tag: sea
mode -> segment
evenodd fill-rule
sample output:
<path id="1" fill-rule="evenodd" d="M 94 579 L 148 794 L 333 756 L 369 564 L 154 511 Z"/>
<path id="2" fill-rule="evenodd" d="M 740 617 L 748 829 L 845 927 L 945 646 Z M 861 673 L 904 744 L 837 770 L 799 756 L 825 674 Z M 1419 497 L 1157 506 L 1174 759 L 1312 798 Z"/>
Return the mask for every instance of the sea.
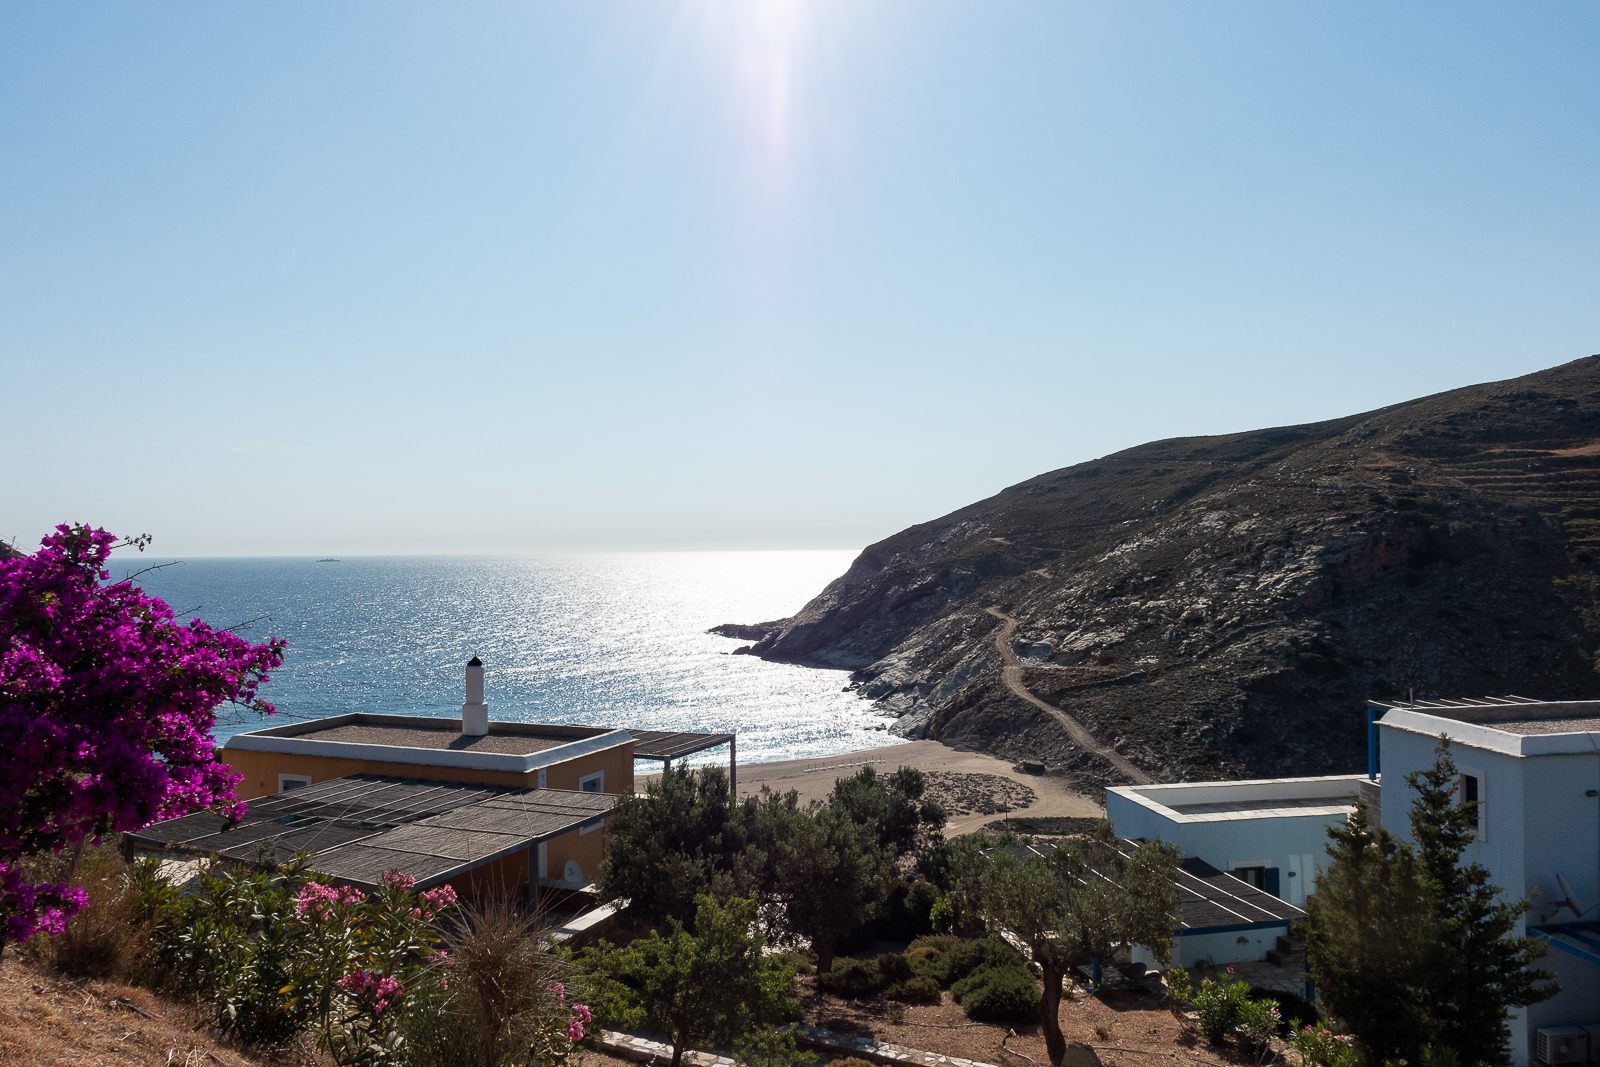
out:
<path id="1" fill-rule="evenodd" d="M 114 580 L 140 573 L 134 580 L 185 618 L 196 617 L 255 641 L 287 638 L 285 661 L 260 692 L 279 712 L 271 720 L 224 705 L 215 732 L 219 744 L 243 729 L 354 712 L 459 717 L 465 665 L 475 655 L 484 662 L 491 719 L 737 734 L 739 763 L 821 756 L 896 743 L 869 703 L 845 691 L 849 672 L 767 662 L 732 651 L 744 643 L 705 632 L 720 622 L 750 623 L 789 616 L 847 568 L 856 554 L 849 551 L 629 553 L 478 557 L 199 558 L 178 561 L 118 556 L 111 567 Z M 699 756 L 701 764 L 726 761 L 726 748 Z"/>

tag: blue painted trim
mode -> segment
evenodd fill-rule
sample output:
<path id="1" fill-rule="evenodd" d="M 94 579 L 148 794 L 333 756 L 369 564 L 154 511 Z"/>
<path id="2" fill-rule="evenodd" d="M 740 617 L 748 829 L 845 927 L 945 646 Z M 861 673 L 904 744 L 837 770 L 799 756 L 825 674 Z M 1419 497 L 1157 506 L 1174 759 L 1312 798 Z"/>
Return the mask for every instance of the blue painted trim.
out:
<path id="1" fill-rule="evenodd" d="M 1197 928 L 1179 929 L 1174 932 L 1174 936 L 1179 937 L 1201 934 L 1224 933 L 1280 927 L 1286 928 L 1295 920 L 1286 918 L 1278 920 Z"/>
<path id="2" fill-rule="evenodd" d="M 1538 938 L 1553 946 L 1588 962 L 1600 965 L 1600 956 L 1579 945 L 1587 946 L 1591 949 L 1600 949 L 1600 923 L 1592 920 L 1572 923 L 1531 926 L 1527 928 L 1528 935 Z"/>
<path id="3" fill-rule="evenodd" d="M 1550 933 L 1541 931 L 1537 932 L 1530 930 L 1532 935 L 1546 941 L 1550 945 L 1587 962 L 1600 966 L 1600 955 L 1555 937 Z"/>

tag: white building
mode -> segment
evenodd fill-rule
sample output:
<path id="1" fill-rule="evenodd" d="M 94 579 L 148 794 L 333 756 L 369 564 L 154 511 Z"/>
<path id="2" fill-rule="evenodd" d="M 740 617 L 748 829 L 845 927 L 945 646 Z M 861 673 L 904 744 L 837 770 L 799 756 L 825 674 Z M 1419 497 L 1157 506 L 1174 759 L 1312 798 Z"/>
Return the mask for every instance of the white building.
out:
<path id="1" fill-rule="evenodd" d="M 1119 837 L 1135 839 L 1161 838 L 1178 846 L 1186 857 L 1195 857 L 1295 906 L 1301 906 L 1320 866 L 1326 861 L 1327 827 L 1345 821 L 1364 775 L 1111 787 L 1106 794 L 1107 817 Z"/>
<path id="2" fill-rule="evenodd" d="M 1556 972 L 1563 992 L 1551 1000 L 1525 1009 L 1512 1021 L 1512 1051 L 1519 1065 L 1534 1060 L 1537 1030 L 1600 1024 L 1600 923 L 1593 921 L 1600 916 L 1600 701 L 1555 703 L 1512 698 L 1488 701 L 1415 702 L 1374 708 L 1381 779 L 1381 825 L 1403 840 L 1411 840 L 1409 815 L 1417 793 L 1404 783 L 1406 775 L 1432 766 L 1441 734 L 1452 741 L 1452 757 L 1461 774 L 1458 796 L 1478 803 L 1478 834 L 1462 859 L 1482 864 L 1508 896 L 1536 895 L 1524 926 L 1553 946 L 1539 966 Z M 1589 1049 L 1581 1033 L 1569 1033 L 1568 1052 L 1578 1062 L 1600 1056 L 1600 1048 Z"/>

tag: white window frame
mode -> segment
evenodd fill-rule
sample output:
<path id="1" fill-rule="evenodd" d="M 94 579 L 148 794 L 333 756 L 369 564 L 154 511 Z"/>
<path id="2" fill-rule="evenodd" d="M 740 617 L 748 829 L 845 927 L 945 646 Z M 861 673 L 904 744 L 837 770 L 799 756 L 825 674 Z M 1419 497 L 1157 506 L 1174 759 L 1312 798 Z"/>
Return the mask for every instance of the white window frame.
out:
<path id="1" fill-rule="evenodd" d="M 579 780 L 579 791 L 604 792 L 604 769 L 587 775 L 581 776 Z M 585 835 L 599 829 L 604 825 L 604 821 L 579 828 L 580 836 Z M 596 783 L 597 788 L 593 790 L 585 790 L 584 785 L 590 782 Z"/>
<path id="2" fill-rule="evenodd" d="M 306 787 L 314 784 L 312 776 L 304 774 L 296 774 L 281 773 L 277 774 L 278 793 L 286 792 L 286 783 L 291 782 L 297 783 L 301 787 Z"/>
<path id="3" fill-rule="evenodd" d="M 1476 841 L 1487 841 L 1489 810 L 1487 777 L 1483 769 L 1463 766 L 1457 766 L 1458 778 L 1456 788 L 1456 802 L 1463 805 L 1466 801 L 1464 780 L 1469 776 L 1477 781 L 1477 825 L 1471 832 Z"/>

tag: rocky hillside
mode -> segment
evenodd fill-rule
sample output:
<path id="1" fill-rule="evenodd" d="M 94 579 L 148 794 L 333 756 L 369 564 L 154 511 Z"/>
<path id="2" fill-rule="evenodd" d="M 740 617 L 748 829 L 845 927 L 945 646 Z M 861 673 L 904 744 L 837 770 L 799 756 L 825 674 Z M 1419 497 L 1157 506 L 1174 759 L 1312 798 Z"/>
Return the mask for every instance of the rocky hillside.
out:
<path id="1" fill-rule="evenodd" d="M 1541 698 L 1600 698 L 1600 569 L 1600 355 L 1518 379 L 1464 388 L 1348 418 L 1223 436 L 1160 441 L 1045 474 L 873 545 L 793 619 L 717 628 L 754 644 L 741 650 L 776 660 L 853 669 L 857 690 L 896 719 L 893 732 L 971 746 L 1009 758 L 1038 760 L 1091 783 L 1119 779 L 1111 764 L 1073 744 L 1054 717 L 1016 697 L 1001 684 L 994 606 L 1019 621 L 1012 642 L 1030 692 L 1063 710 L 1156 780 L 1339 773 L 1364 768 L 1364 699 L 1515 694 Z"/>

